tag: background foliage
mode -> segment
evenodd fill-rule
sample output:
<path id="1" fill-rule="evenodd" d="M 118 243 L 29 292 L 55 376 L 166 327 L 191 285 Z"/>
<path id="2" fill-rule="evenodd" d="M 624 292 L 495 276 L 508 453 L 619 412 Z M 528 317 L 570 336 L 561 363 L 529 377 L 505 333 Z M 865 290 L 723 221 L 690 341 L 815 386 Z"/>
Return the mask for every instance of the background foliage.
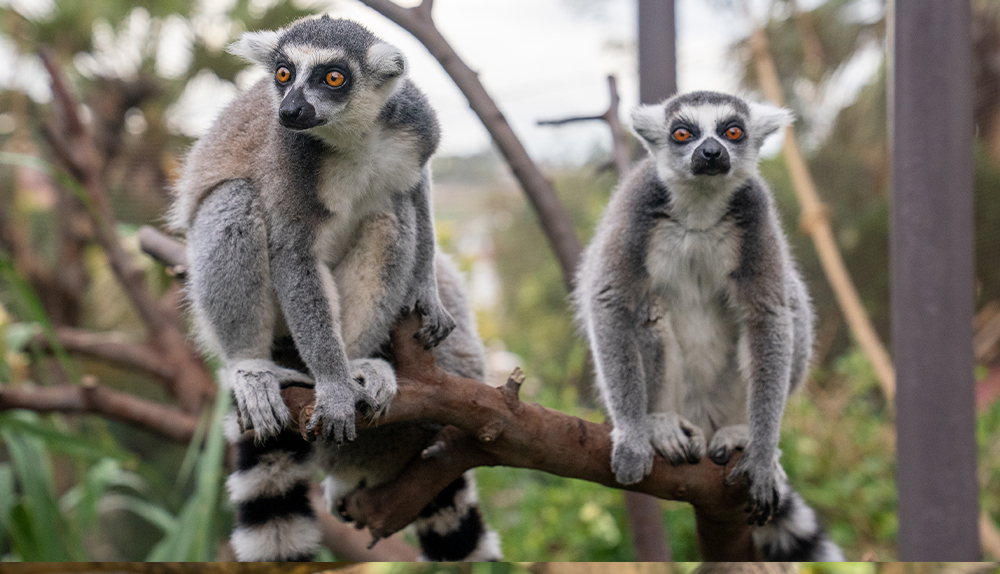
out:
<path id="1" fill-rule="evenodd" d="M 198 437 L 187 448 L 100 418 L 0 412 L 0 555 L 9 560 L 209 560 L 228 557 L 223 544 L 232 518 L 222 487 L 225 469 L 220 419 L 229 402 L 224 394 L 203 415 Z M 277 27 L 313 9 L 301 3 L 239 0 L 226 10 L 209 14 L 194 0 L 59 0 L 49 16 L 39 17 L 26 8 L 0 8 L 0 37 L 29 67 L 38 65 L 32 54 L 42 44 L 51 46 L 72 75 L 74 88 L 98 119 L 113 160 L 106 168 L 121 232 L 133 243 L 137 224 L 159 222 L 167 202 L 166 187 L 189 140 L 170 112 L 194 81 L 239 80 L 244 67 L 221 50 L 243 29 Z M 850 271 L 881 336 L 888 342 L 888 171 L 884 69 L 877 72 L 842 107 L 830 104 L 831 94 L 857 59 L 883 52 L 884 17 L 858 17 L 852 0 L 828 0 L 806 12 L 788 0 L 777 0 L 769 14 L 767 30 L 790 104 L 800 118 L 797 126 Z M 798 208 L 780 155 L 764 160 L 761 170 L 775 191 L 793 249 L 814 297 L 818 318 L 817 364 L 807 386 L 788 404 L 782 438 L 783 461 L 794 486 L 814 505 L 849 558 L 895 559 L 896 503 L 893 420 L 865 358 L 854 348 L 807 237 L 797 231 Z M 442 191 L 437 199 L 440 240 L 474 278 L 482 264 L 492 268 L 500 289 L 496 304 L 479 309 L 480 329 L 501 369 L 512 359 L 530 375 L 524 397 L 594 421 L 603 419 L 592 394 L 586 347 L 575 331 L 560 272 L 531 211 L 494 155 L 436 159 L 437 186 L 477 197 L 471 204 Z M 7 252 L 0 251 L 0 384 L 78 384 L 81 372 L 151 400 L 166 401 L 162 389 L 145 377 L 93 361 L 43 354 L 36 342 L 55 326 L 70 325 L 141 336 L 141 325 L 111 275 L 101 250 L 87 244 L 81 252 L 79 289 L 71 306 L 36 288 Z M 489 467 L 477 474 L 484 511 L 503 539 L 505 556 L 511 560 L 630 560 L 633 556 L 619 491 L 524 470 Z M 984 324 L 1000 301 L 1000 132 L 995 61 L 1000 55 L 997 1 L 975 1 L 977 93 L 976 217 L 978 304 Z M 0 165 L 0 208 L 18 220 L 47 264 L 56 261 L 60 232 L 53 219 L 52 184 L 31 171 Z M 993 389 L 1000 377 L 996 339 L 985 341 L 977 358 L 982 398 L 979 417 L 981 504 L 994 521 L 1000 519 L 1000 405 Z M 587 165 L 549 169 L 582 239 L 587 239 L 616 182 L 603 149 Z M 37 87 L 16 84 L 0 94 L 0 149 L 47 158 L 41 125 L 50 105 L 27 96 Z M 663 502 L 663 516 L 676 560 L 696 560 L 693 514 L 684 504 Z M 192 37 L 190 64 L 180 72 L 156 68 L 160 36 L 179 31 Z M 732 46 L 733 60 L 742 66 L 744 86 L 753 94 L 755 81 L 745 45 Z M 468 249 L 469 235 L 462 222 L 479 217 L 490 221 L 477 240 L 488 249 Z M 142 258 L 149 281 L 165 294 L 171 280 L 159 267 Z M 141 34 L 137 56 L 122 58 L 115 49 L 126 34 Z M 426 566 L 428 574 L 458 571 L 451 567 Z M 718 2 L 721 12 L 740 16 L 729 2 Z"/>

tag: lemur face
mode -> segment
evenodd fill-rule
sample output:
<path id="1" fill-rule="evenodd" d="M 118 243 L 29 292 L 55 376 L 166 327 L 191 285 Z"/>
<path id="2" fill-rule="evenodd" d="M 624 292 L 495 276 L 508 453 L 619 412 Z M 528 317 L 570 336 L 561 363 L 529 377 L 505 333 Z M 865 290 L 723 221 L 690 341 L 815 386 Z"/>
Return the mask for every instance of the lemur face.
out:
<path id="1" fill-rule="evenodd" d="M 735 180 L 742 181 L 756 169 L 760 147 L 767 136 L 791 122 L 791 114 L 786 110 L 767 105 L 750 103 L 734 96 L 713 92 L 694 92 L 673 97 L 659 104 L 639 107 L 632 114 L 633 128 L 654 157 L 661 177 L 673 181 L 697 181 L 723 184 Z"/>
<path id="2" fill-rule="evenodd" d="M 263 66 L 272 74 L 274 89 L 279 102 L 277 109 L 278 119 L 282 126 L 294 130 L 310 130 L 321 136 L 340 127 L 351 129 L 374 120 L 398 79 L 405 73 L 405 59 L 399 50 L 380 40 L 359 24 L 346 20 L 329 18 L 325 16 L 295 22 L 286 30 L 246 33 L 229 50 L 234 53 Z"/>

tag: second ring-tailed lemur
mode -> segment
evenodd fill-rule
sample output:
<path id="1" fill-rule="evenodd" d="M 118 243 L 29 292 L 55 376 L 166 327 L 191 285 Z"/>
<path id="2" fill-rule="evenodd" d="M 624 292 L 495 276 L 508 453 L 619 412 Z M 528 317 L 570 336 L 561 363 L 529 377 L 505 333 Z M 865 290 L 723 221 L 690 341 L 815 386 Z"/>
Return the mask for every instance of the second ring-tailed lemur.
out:
<path id="1" fill-rule="evenodd" d="M 306 494 L 316 464 L 330 473 L 324 484 L 329 505 L 360 485 L 374 486 L 396 476 L 429 443 L 439 427 L 431 424 L 390 424 L 355 433 L 356 405 L 376 414 L 387 408 L 396 391 L 395 374 L 387 359 L 389 332 L 400 317 L 415 308 L 424 318 L 418 336 L 443 368 L 465 377 L 484 380 L 484 352 L 453 265 L 436 251 L 431 205 L 429 160 L 440 139 L 436 116 L 419 89 L 405 76 L 404 54 L 356 23 L 326 16 L 297 21 L 283 30 L 245 33 L 230 51 L 268 70 L 269 76 L 238 97 L 188 155 L 171 216 L 172 227 L 187 234 L 189 269 L 188 292 L 199 337 L 225 361 L 221 376 L 234 392 L 238 416 L 229 429 L 238 451 L 238 468 L 226 481 L 237 512 L 232 544 L 239 560 L 265 561 L 310 559 L 319 544 L 320 530 Z M 416 523 L 425 558 L 433 560 L 499 560 L 499 538 L 481 520 L 471 473 L 444 489 Z M 324 440 L 311 444 L 285 428 L 290 416 L 279 392 L 283 384 L 315 385 L 316 407 L 308 431 L 321 426 Z"/>
<path id="2" fill-rule="evenodd" d="M 772 560 L 843 560 L 838 548 L 824 535 L 815 514 L 789 486 L 779 462 L 779 430 L 786 398 L 806 377 L 813 339 L 813 316 L 806 288 L 791 258 L 770 191 L 758 174 L 758 153 L 764 139 L 792 121 L 789 111 L 714 92 L 693 92 L 633 111 L 633 129 L 651 153 L 616 190 L 583 257 L 575 295 L 579 320 L 591 344 L 601 398 L 613 422 L 612 470 L 623 485 L 639 482 L 651 471 L 655 451 L 676 464 L 699 461 L 706 452 L 716 463 L 726 464 L 737 449 L 745 452 L 729 478 L 745 476 L 750 480 L 750 520 L 758 525 L 753 535 L 764 556 Z"/>

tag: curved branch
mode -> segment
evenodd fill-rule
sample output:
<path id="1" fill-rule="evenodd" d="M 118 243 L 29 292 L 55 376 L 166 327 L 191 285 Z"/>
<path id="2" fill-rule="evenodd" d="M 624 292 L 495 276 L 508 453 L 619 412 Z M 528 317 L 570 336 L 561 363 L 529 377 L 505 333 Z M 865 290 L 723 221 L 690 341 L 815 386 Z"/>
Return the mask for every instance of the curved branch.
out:
<path id="1" fill-rule="evenodd" d="M 85 377 L 83 386 L 63 385 L 43 387 L 0 387 L 0 411 L 15 409 L 27 409 L 39 412 L 82 413 L 97 414 L 164 437 L 177 442 L 186 443 L 190 441 L 198 424 L 198 418 L 177 409 L 98 385 L 92 377 Z"/>
<path id="2" fill-rule="evenodd" d="M 744 508 L 746 501 L 746 484 L 727 485 L 725 479 L 736 458 L 724 468 L 705 458 L 699 464 L 674 466 L 657 455 L 652 474 L 636 485 L 619 485 L 610 468 L 611 443 L 608 426 L 590 422 L 519 400 L 518 393 L 523 376 L 518 369 L 504 387 L 496 388 L 447 373 L 435 365 L 432 358 L 413 337 L 421 322 L 413 315 L 396 328 L 392 337 L 399 391 L 388 413 L 374 423 L 359 415 L 357 422 L 359 428 L 396 422 L 431 420 L 447 425 L 438 435 L 434 446 L 415 458 L 399 478 L 378 487 L 359 490 L 347 499 L 348 513 L 359 523 L 367 526 L 376 540 L 394 532 L 412 522 L 437 493 L 468 468 L 497 465 L 538 470 L 565 477 L 574 478 L 693 504 L 698 522 L 698 537 L 705 560 L 748 560 L 756 557 Z M 295 421 L 305 421 L 311 416 L 312 390 L 291 387 L 282 391 Z"/>
<path id="3" fill-rule="evenodd" d="M 428 0 L 413 8 L 404 8 L 389 0 L 360 0 L 365 4 L 409 32 L 422 43 L 437 60 L 467 98 L 470 105 L 491 135 L 536 211 L 543 229 L 560 264 L 566 286 L 571 287 L 582 247 L 570 220 L 551 183 L 532 160 L 507 121 L 480 81 L 477 74 L 459 56 L 436 27 L 431 16 L 432 1 Z"/>

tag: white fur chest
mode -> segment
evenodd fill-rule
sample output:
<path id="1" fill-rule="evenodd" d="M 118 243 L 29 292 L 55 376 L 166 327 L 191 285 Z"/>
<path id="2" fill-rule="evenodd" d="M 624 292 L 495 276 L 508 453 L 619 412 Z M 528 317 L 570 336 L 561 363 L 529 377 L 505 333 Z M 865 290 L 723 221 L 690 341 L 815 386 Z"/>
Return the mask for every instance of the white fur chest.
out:
<path id="1" fill-rule="evenodd" d="M 391 211 L 393 196 L 411 190 L 421 179 L 421 167 L 417 142 L 409 135 L 398 133 L 376 133 L 362 147 L 336 152 L 324 162 L 319 183 L 319 198 L 332 215 L 318 235 L 315 248 L 320 259 L 333 267 L 342 260 L 356 237 L 359 224 L 369 217 Z"/>
<path id="2" fill-rule="evenodd" d="M 725 219 L 706 229 L 689 229 L 673 218 L 660 222 L 651 232 L 646 261 L 647 269 L 650 277 L 652 290 L 669 302 L 671 307 L 678 305 L 700 305 L 714 298 L 729 286 L 729 276 L 738 264 L 738 233 L 732 221 Z"/>
<path id="3" fill-rule="evenodd" d="M 676 369 L 664 383 L 674 391 L 666 394 L 681 400 L 673 406 L 692 419 L 704 423 L 722 418 L 718 412 L 706 418 L 706 412 L 717 410 L 720 390 L 733 384 L 738 331 L 735 311 L 727 302 L 726 294 L 731 284 L 730 275 L 738 263 L 739 234 L 730 220 L 723 220 L 706 229 L 696 230 L 688 229 L 672 218 L 657 224 L 651 235 L 646 261 L 654 303 L 662 312 L 659 323 L 666 332 L 665 361 Z"/>

